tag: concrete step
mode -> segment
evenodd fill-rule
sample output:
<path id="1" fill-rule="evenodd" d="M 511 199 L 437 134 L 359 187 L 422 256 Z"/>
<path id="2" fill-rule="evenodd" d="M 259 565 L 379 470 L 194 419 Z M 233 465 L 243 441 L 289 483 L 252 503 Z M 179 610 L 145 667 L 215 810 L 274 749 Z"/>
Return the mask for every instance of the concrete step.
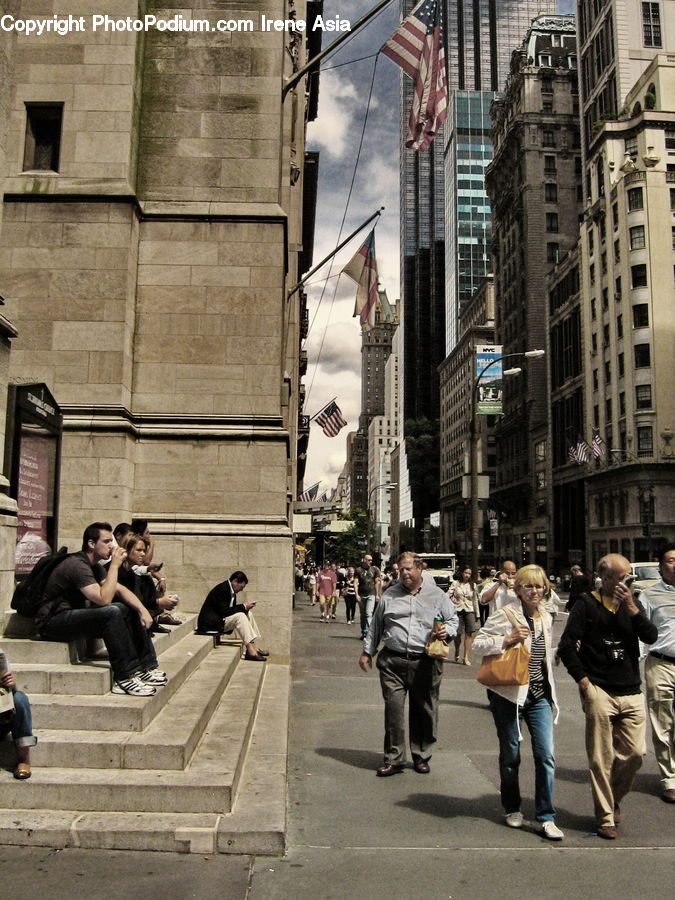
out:
<path id="1" fill-rule="evenodd" d="M 13 671 L 19 670 L 29 664 L 50 664 L 71 665 L 70 643 L 46 641 L 36 638 L 10 638 L 2 636 L 2 646 Z"/>
<path id="2" fill-rule="evenodd" d="M 94 812 L 205 813 L 221 814 L 230 810 L 241 772 L 257 707 L 257 700 L 265 674 L 266 665 L 238 663 L 214 716 L 215 730 L 206 732 L 190 763 L 184 771 L 159 769 L 107 768 L 92 769 L 64 767 L 34 768 L 32 778 L 25 782 L 17 782 L 9 772 L 0 772 L 3 800 L 7 805 L 25 809 L 58 810 L 75 809 Z"/>
<path id="3" fill-rule="evenodd" d="M 75 758 L 81 768 L 185 769 L 220 698 L 238 662 L 238 651 L 224 648 L 208 655 L 143 732 L 74 730 L 37 730 L 39 742 L 31 756 L 36 767 L 68 767 Z"/>
<path id="4" fill-rule="evenodd" d="M 251 667 L 265 673 L 259 698 L 258 712 L 254 722 L 245 763 L 239 779 L 239 790 L 232 810 L 226 813 L 170 812 L 85 812 L 68 809 L 47 810 L 25 808 L 20 791 L 32 782 L 22 782 L 16 795 L 16 808 L 0 809 L 0 844 L 44 846 L 55 848 L 76 847 L 96 849 L 132 849 L 210 854 L 216 852 L 239 854 L 282 856 L 285 851 L 287 738 L 290 673 L 288 666 L 269 664 Z M 0 782 L 3 787 L 12 779 L 9 773 L 0 772 Z M 35 769 L 33 779 L 41 776 Z"/>
<path id="5" fill-rule="evenodd" d="M 18 687 L 32 697 L 39 694 L 60 695 L 74 695 L 78 694 L 101 695 L 110 692 L 110 671 L 108 661 L 90 662 L 74 665 L 40 663 L 22 664 L 19 670 L 14 669 Z"/>
<path id="6" fill-rule="evenodd" d="M 34 623 L 32 618 L 27 618 L 19 615 L 9 608 L 0 614 L 0 634 L 5 637 L 28 638 L 34 636 Z"/>
<path id="7" fill-rule="evenodd" d="M 210 638 L 191 634 L 170 646 L 163 653 L 161 645 L 157 647 L 160 665 L 169 675 L 169 683 L 158 689 L 155 695 L 147 697 L 137 697 L 108 693 L 101 695 L 61 695 L 35 694 L 30 696 L 35 728 L 60 729 L 66 723 L 71 730 L 107 731 L 126 731 L 141 732 L 155 718 L 174 694 L 212 649 L 213 645 Z"/>

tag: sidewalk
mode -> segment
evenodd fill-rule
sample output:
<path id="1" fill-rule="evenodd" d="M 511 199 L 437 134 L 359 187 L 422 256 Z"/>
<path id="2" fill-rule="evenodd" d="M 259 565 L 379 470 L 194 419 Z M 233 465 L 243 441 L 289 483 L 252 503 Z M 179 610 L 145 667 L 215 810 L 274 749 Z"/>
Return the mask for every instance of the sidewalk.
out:
<path id="1" fill-rule="evenodd" d="M 320 623 L 317 607 L 310 608 L 303 594 L 298 596 L 294 614 L 293 674 L 290 741 L 288 854 L 284 860 L 256 859 L 250 896 L 255 900 L 314 898 L 330 900 L 356 894 L 374 898 L 441 898 L 519 900 L 525 895 L 567 899 L 592 893 L 593 899 L 652 896 L 671 893 L 675 840 L 674 810 L 660 801 L 651 744 L 632 793 L 623 804 L 625 818 L 617 841 L 609 844 L 594 835 L 590 790 L 587 783 L 582 718 L 575 685 L 561 666 L 557 674 L 562 716 L 557 727 L 556 821 L 565 832 L 565 841 L 552 845 L 529 828 L 518 831 L 504 827 L 498 793 L 497 740 L 483 689 L 475 680 L 475 669 L 447 663 L 441 693 L 439 740 L 429 775 L 419 775 L 409 768 L 401 775 L 379 780 L 373 772 L 382 759 L 383 710 L 377 673 L 362 674 L 356 665 L 360 649 L 358 625 L 346 626 L 341 603 L 338 622 Z M 532 816 L 534 779 L 529 740 L 525 738 L 521 776 L 525 817 Z M 565 626 L 561 616 L 556 631 Z"/>

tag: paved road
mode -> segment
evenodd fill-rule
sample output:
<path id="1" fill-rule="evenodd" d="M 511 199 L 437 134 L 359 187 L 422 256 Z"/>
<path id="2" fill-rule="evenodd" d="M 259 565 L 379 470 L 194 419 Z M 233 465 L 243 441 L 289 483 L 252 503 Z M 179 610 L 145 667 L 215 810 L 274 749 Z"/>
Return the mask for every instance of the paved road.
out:
<path id="1" fill-rule="evenodd" d="M 356 666 L 360 648 L 357 627 L 338 622 L 323 625 L 302 594 L 294 609 L 293 682 L 291 719 L 288 854 L 284 859 L 39 849 L 0 847 L 0 870 L 6 894 L 14 900 L 71 900 L 77 892 L 101 900 L 161 898 L 165 900 L 245 900 L 342 900 L 356 896 L 386 900 L 500 900 L 592 898 L 599 900 L 667 897 L 672 893 L 675 852 L 675 809 L 660 801 L 652 750 L 625 805 L 619 840 L 610 844 L 592 834 L 592 812 L 576 687 L 561 668 L 558 679 L 562 714 L 557 730 L 557 821 L 567 836 L 561 844 L 550 844 L 529 828 L 518 832 L 504 827 L 498 796 L 496 737 L 482 687 L 475 681 L 474 670 L 448 663 L 443 680 L 439 740 L 430 775 L 419 775 L 410 769 L 392 778 L 376 779 L 374 770 L 381 760 L 383 714 L 377 674 L 364 675 Z M 533 814 L 533 769 L 526 745 L 521 779 L 526 817 Z"/>
<path id="2" fill-rule="evenodd" d="M 594 900 L 664 896 L 672 892 L 675 837 L 675 810 L 659 800 L 655 764 L 650 750 L 633 792 L 624 803 L 625 823 L 616 842 L 609 844 L 594 835 L 590 791 L 587 783 L 582 718 L 575 685 L 561 666 L 558 676 L 561 716 L 557 731 L 557 821 L 567 837 L 561 844 L 550 844 L 531 829 L 516 831 L 504 827 L 498 793 L 497 746 L 493 723 L 474 669 L 447 663 L 441 693 L 439 740 L 430 775 L 419 775 L 409 768 L 401 775 L 379 780 L 373 771 L 381 761 L 383 711 L 377 674 L 364 675 L 356 666 L 360 649 L 357 627 L 339 623 L 323 624 L 301 596 L 294 611 L 293 683 L 291 725 L 289 852 L 284 860 L 255 859 L 251 900 L 302 898 L 342 898 L 353 895 L 390 900 L 453 898 L 460 900 L 522 900 L 523 896 L 562 898 L 593 896 Z M 533 815 L 533 770 L 529 745 L 525 746 L 521 780 L 526 818 Z"/>

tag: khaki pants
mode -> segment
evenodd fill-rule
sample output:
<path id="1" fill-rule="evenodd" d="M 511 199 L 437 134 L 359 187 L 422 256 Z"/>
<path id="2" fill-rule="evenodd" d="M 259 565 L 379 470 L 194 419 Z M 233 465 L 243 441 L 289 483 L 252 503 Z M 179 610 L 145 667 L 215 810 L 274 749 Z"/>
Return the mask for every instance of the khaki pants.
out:
<path id="1" fill-rule="evenodd" d="M 649 656 L 645 663 L 645 683 L 654 750 L 661 777 L 661 790 L 675 789 L 675 663 Z"/>
<path id="2" fill-rule="evenodd" d="M 644 699 L 641 693 L 633 695 L 611 695 L 591 682 L 582 703 L 586 719 L 586 748 L 589 764 L 589 771 L 597 825 L 614 825 L 614 808 L 630 790 L 636 774 L 640 768 L 646 751 L 645 742 L 645 722 Z"/>
<path id="3" fill-rule="evenodd" d="M 254 619 L 252 612 L 249 611 L 248 615 L 242 612 L 238 612 L 228 617 L 224 618 L 224 629 L 227 633 L 235 628 L 245 645 L 253 642 L 261 636 Z"/>

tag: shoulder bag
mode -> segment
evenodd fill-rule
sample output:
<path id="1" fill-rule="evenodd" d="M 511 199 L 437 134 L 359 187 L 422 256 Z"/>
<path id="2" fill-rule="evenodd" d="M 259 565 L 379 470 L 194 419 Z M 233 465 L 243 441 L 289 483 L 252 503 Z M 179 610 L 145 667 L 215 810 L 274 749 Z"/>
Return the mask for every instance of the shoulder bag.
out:
<path id="1" fill-rule="evenodd" d="M 519 643 L 507 649 L 500 654 L 484 656 L 476 678 L 482 684 L 489 687 L 502 686 L 515 686 L 524 685 L 529 682 L 529 668 L 530 652 L 523 643 Z M 509 608 L 503 606 L 503 611 L 514 627 L 518 624 L 514 614 Z"/>

